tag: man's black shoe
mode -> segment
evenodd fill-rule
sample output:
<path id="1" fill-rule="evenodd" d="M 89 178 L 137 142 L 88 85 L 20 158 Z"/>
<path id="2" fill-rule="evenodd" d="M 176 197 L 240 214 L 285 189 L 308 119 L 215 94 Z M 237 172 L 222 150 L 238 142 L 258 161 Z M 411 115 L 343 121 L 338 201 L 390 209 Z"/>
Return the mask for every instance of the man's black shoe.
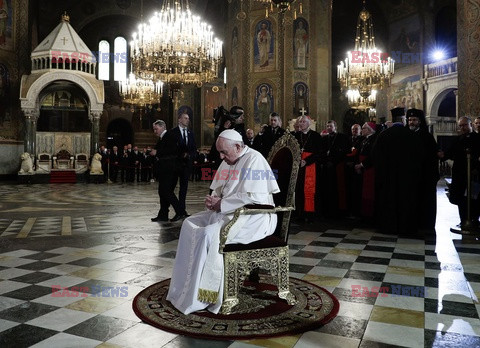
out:
<path id="1" fill-rule="evenodd" d="M 177 214 L 169 221 L 174 222 L 185 219 L 185 218 L 189 216 L 188 215 L 184 213 L 185 214 Z"/>
<path id="2" fill-rule="evenodd" d="M 156 217 L 155 218 L 151 218 L 151 221 L 154 222 L 165 222 L 169 221 L 168 218 Z"/>

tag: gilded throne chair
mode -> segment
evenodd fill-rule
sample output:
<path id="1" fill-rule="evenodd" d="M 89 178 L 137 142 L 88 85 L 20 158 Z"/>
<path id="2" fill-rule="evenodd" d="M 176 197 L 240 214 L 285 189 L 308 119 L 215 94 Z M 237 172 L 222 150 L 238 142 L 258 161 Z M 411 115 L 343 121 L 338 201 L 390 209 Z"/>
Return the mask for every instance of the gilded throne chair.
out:
<path id="1" fill-rule="evenodd" d="M 274 195 L 275 207 L 262 205 L 248 205 L 236 210 L 233 219 L 228 223 L 224 225 L 220 233 L 220 245 L 219 250 L 224 259 L 224 284 L 223 303 L 220 311 L 221 315 L 234 313 L 234 308 L 239 302 L 239 291 L 248 275 L 258 277 L 258 269 L 268 271 L 278 289 L 278 296 L 291 305 L 297 303 L 295 298 L 289 289 L 289 257 L 288 238 L 291 214 L 294 209 L 295 196 L 295 189 L 301 157 L 300 146 L 292 134 L 286 133 L 275 143 L 270 152 L 267 160 L 273 171 L 277 173 L 277 182 L 280 188 L 280 192 Z M 261 240 L 248 244 L 226 244 L 228 233 L 237 220 L 242 215 L 251 215 L 261 213 L 277 213 L 277 224 L 275 233 Z"/>

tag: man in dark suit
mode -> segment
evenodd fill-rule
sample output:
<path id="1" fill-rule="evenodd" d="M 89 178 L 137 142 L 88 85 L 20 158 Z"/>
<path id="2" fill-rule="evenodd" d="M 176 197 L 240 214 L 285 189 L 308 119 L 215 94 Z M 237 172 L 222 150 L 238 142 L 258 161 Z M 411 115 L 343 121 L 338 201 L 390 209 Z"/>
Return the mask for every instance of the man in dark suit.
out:
<path id="1" fill-rule="evenodd" d="M 135 172 L 134 176 L 135 177 L 137 182 L 140 182 L 140 162 L 142 159 L 142 155 L 137 146 L 134 146 L 133 149 L 133 161 L 132 161 L 135 168 Z M 133 181 L 135 181 L 135 180 L 133 177 Z"/>
<path id="2" fill-rule="evenodd" d="M 193 162 L 196 158 L 197 154 L 197 149 L 193 132 L 187 128 L 190 122 L 188 114 L 183 113 L 178 116 L 178 126 L 169 131 L 175 136 L 179 162 L 178 178 L 179 182 L 179 194 L 180 210 L 182 215 L 189 216 L 186 212 L 186 198 L 189 180 L 193 167 Z"/>
<path id="3" fill-rule="evenodd" d="M 478 193 L 480 165 L 480 135 L 473 131 L 472 121 L 470 117 L 465 116 L 461 116 L 457 122 L 459 134 L 455 139 L 450 148 L 445 153 L 440 155 L 443 160 L 449 159 L 453 159 L 452 176 L 452 181 L 449 190 L 449 199 L 451 203 L 458 206 L 459 216 L 461 221 L 459 227 L 468 229 L 471 226 L 476 229 L 479 225 L 480 205 L 480 196 Z M 468 184 L 468 158 L 467 153 L 470 153 L 470 178 L 472 182 L 471 190 L 470 215 L 468 209 L 468 202 L 466 192 Z M 467 218 L 470 217 L 470 222 Z"/>
<path id="4" fill-rule="evenodd" d="M 118 146 L 113 146 L 112 152 L 110 154 L 110 180 L 114 182 L 117 182 L 117 180 L 119 168 L 121 158 L 121 154 L 118 150 Z"/>
<path id="5" fill-rule="evenodd" d="M 176 184 L 178 168 L 178 159 L 176 138 L 173 132 L 166 132 L 166 123 L 162 120 L 158 120 L 153 123 L 154 132 L 159 138 L 155 148 L 151 151 L 151 155 L 155 157 L 155 162 L 158 185 L 158 192 L 160 199 L 160 209 L 156 217 L 150 219 L 153 221 L 168 221 L 169 206 L 172 205 L 175 211 L 175 215 L 171 220 L 172 222 L 180 220 L 186 217 L 185 212 L 181 209 L 179 201 L 175 195 L 174 190 Z"/>
<path id="6" fill-rule="evenodd" d="M 270 114 L 270 125 L 266 127 L 263 131 L 258 144 L 259 150 L 266 159 L 270 151 L 274 144 L 281 136 L 285 134 L 285 129 L 281 128 L 282 124 L 281 118 L 280 118 L 279 114 L 274 112 Z"/>
<path id="7" fill-rule="evenodd" d="M 244 144 L 247 145 L 251 148 L 254 148 L 254 143 L 255 135 L 253 130 L 249 128 L 249 129 L 246 130 L 247 143 Z"/>

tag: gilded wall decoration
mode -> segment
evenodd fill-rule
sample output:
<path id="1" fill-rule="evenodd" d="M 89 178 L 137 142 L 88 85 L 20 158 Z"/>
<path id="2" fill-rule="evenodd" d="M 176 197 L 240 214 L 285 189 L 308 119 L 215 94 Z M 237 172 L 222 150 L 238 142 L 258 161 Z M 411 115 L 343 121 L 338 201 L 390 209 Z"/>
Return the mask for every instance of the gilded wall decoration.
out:
<path id="1" fill-rule="evenodd" d="M 239 27 L 235 26 L 232 31 L 231 47 L 232 57 L 231 63 L 232 61 L 231 70 L 232 74 L 236 74 L 238 70 L 238 53 L 239 47 L 238 32 L 238 28 Z"/>
<path id="2" fill-rule="evenodd" d="M 293 26 L 293 47 L 294 67 L 297 69 L 306 69 L 308 65 L 309 41 L 309 29 L 307 20 L 303 18 L 299 17 L 294 21 Z"/>
<path id="3" fill-rule="evenodd" d="M 267 19 L 263 19 L 257 23 L 255 27 L 254 42 L 254 72 L 260 72 L 273 71 L 275 68 L 275 34 L 273 30 L 273 25 L 271 21 Z"/>
<path id="4" fill-rule="evenodd" d="M 236 86 L 232 88 L 231 97 L 231 107 L 238 105 L 239 105 L 239 100 L 238 89 Z"/>
<path id="5" fill-rule="evenodd" d="M 208 88 L 203 88 L 204 98 L 203 113 L 201 129 L 202 134 L 195 137 L 197 144 L 201 144 L 202 147 L 209 147 L 213 144 L 214 140 L 214 113 L 215 109 L 222 105 L 226 99 L 225 94 L 226 94 L 225 90 L 221 87 L 219 91 L 215 93 Z"/>
<path id="6" fill-rule="evenodd" d="M 477 1 L 457 0 L 458 37 L 458 116 L 469 115 L 474 115 L 476 116 L 480 114 L 480 48 L 478 44 L 480 35 L 480 5 Z"/>
<path id="7" fill-rule="evenodd" d="M 262 83 L 256 87 L 255 92 L 255 101 L 254 103 L 255 115 L 254 119 L 256 124 L 269 124 L 269 116 L 274 110 L 274 99 L 273 89 L 271 85 L 266 83 Z"/>
<path id="8" fill-rule="evenodd" d="M 309 113 L 308 101 L 309 91 L 308 86 L 303 82 L 296 82 L 293 88 L 294 104 L 293 116 L 294 115 L 298 116 L 303 115 L 308 115 Z"/>
<path id="9" fill-rule="evenodd" d="M 5 122 L 10 120 L 9 114 L 10 98 L 10 78 L 8 69 L 5 65 L 0 63 L 0 130 L 5 127 Z"/>
<path id="10" fill-rule="evenodd" d="M 14 24 L 13 15 L 13 9 L 11 0 L 0 0 L 0 49 L 8 50 L 12 50 L 14 48 L 13 41 L 13 22 Z"/>

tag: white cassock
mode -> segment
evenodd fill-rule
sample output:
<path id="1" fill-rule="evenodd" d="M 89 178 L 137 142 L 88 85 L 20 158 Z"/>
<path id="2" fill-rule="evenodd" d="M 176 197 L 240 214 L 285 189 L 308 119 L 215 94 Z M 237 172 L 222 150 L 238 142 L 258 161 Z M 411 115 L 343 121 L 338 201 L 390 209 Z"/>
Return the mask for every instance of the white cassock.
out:
<path id="1" fill-rule="evenodd" d="M 167 298 L 178 310 L 185 314 L 205 309 L 217 314 L 223 301 L 223 257 L 219 252 L 219 237 L 221 227 L 233 218 L 233 213 L 236 209 L 248 204 L 263 204 L 274 205 L 272 194 L 280 191 L 270 167 L 262 155 L 258 152 L 245 146 L 236 164 L 230 166 L 223 160 L 210 187 L 213 191 L 212 196 L 221 196 L 221 212 L 209 211 L 204 211 L 191 216 L 184 221 L 182 225 L 171 282 Z M 247 244 L 261 239 L 274 233 L 278 217 L 274 214 L 242 215 L 229 232 L 227 244 L 236 243 Z"/>

